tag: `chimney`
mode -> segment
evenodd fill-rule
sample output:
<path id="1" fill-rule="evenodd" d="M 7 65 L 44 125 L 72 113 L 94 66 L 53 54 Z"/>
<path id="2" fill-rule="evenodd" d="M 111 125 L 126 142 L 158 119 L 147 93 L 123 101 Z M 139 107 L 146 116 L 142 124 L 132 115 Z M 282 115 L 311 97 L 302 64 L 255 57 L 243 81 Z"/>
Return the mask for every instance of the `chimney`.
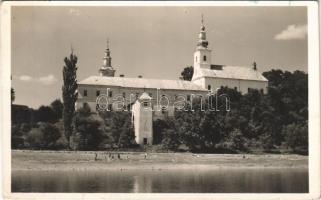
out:
<path id="1" fill-rule="evenodd" d="M 139 74 L 138 78 L 142 78 L 144 76 L 140 75 Z"/>
<path id="2" fill-rule="evenodd" d="M 120 74 L 120 77 L 125 77 L 125 75 L 124 74 Z"/>

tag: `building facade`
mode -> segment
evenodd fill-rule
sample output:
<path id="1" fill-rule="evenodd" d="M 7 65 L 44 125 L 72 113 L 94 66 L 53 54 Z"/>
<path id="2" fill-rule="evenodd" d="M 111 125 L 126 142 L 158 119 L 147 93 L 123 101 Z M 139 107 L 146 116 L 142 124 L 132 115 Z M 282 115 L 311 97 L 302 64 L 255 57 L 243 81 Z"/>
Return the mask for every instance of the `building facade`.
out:
<path id="1" fill-rule="evenodd" d="M 130 110 L 132 111 L 136 142 L 143 145 L 152 144 L 152 121 L 156 119 L 174 115 L 176 103 L 184 101 L 189 102 L 192 96 L 204 96 L 222 86 L 236 89 L 245 95 L 250 89 L 259 89 L 263 94 L 267 92 L 268 81 L 257 69 L 256 63 L 247 67 L 222 65 L 212 64 L 211 57 L 211 51 L 208 47 L 208 42 L 206 38 L 206 33 L 203 21 L 200 29 L 199 38 L 196 49 L 194 53 L 194 73 L 191 81 L 175 80 L 145 79 L 140 76 L 136 78 L 130 78 L 123 75 L 115 77 L 115 70 L 112 66 L 111 57 L 111 53 L 108 43 L 103 60 L 103 64 L 99 70 L 99 76 L 91 76 L 84 80 L 78 82 L 78 99 L 76 105 L 76 109 L 81 108 L 85 102 L 90 106 L 91 110 L 95 111 L 102 108 L 108 111 L 115 110 Z"/>

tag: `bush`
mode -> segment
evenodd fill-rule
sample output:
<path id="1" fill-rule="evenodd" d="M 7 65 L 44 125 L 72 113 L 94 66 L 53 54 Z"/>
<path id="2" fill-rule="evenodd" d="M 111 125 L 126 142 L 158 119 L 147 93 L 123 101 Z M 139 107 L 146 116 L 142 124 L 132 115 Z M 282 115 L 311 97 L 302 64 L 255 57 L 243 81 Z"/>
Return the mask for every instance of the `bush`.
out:
<path id="1" fill-rule="evenodd" d="M 286 146 L 292 149 L 294 153 L 296 151 L 303 153 L 302 152 L 309 149 L 308 148 L 308 127 L 307 122 L 303 124 L 290 124 L 284 127 L 282 131 L 282 135 L 283 134 L 285 138 L 285 142 Z"/>
<path id="2" fill-rule="evenodd" d="M 28 134 L 26 136 L 26 146 L 31 148 L 34 149 L 55 149 L 57 140 L 61 137 L 61 134 L 59 130 L 55 125 L 48 123 L 42 123 L 40 122 L 36 128 L 32 128 Z"/>

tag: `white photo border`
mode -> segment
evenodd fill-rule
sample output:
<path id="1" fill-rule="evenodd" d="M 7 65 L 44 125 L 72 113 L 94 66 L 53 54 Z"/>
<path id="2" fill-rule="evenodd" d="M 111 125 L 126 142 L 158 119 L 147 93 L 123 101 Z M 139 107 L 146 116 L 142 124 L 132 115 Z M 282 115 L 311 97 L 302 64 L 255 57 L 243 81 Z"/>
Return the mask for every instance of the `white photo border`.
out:
<path id="1" fill-rule="evenodd" d="M 231 200 L 238 199 L 244 200 L 259 199 L 289 199 L 293 200 L 300 199 L 320 199 L 320 106 L 320 79 L 319 56 L 319 9 L 317 1 L 215 1 L 148 1 L 121 1 L 99 2 L 95 1 L 89 2 L 72 1 L 48 2 L 16 1 L 18 2 L 2 2 L 1 9 L 1 55 L 0 82 L 1 92 L 0 104 L 1 144 L 0 153 L 2 165 L 2 184 L 3 194 L 5 199 L 86 199 L 131 199 L 135 200 L 168 199 L 177 199 L 191 200 L 198 199 L 206 200 L 213 199 L 227 199 Z M 308 68 L 309 114 L 309 193 L 228 193 L 127 193 L 11 193 L 11 105 L 10 95 L 11 81 L 11 10 L 12 6 L 306 6 L 308 17 Z"/>

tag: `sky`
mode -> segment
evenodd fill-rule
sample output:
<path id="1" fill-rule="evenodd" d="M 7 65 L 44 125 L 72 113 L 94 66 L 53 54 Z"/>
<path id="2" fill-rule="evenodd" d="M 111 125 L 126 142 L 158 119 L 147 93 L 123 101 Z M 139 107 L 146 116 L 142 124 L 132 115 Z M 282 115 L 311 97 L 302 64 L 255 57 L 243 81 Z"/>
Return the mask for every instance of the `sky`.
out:
<path id="1" fill-rule="evenodd" d="M 171 79 L 178 79 L 183 68 L 193 64 L 193 57 L 201 24 L 201 17 L 203 13 L 209 47 L 212 51 L 212 64 L 217 64 L 243 66 L 250 66 L 255 60 L 259 71 L 264 72 L 273 69 L 279 69 L 291 71 L 300 70 L 307 72 L 308 68 L 307 59 L 307 7 L 214 7 L 210 6 L 202 7 L 145 7 L 44 7 L 24 7 L 12 7 L 11 31 L 12 71 L 12 85 L 16 93 L 16 99 L 14 103 L 36 108 L 42 105 L 48 105 L 55 99 L 61 99 L 63 58 L 70 54 L 72 46 L 74 52 L 78 57 L 78 66 L 77 77 L 78 81 L 93 75 L 98 75 L 98 71 L 101 66 L 107 39 L 109 39 L 112 59 L 112 65 L 116 70 L 116 77 L 123 73 L 127 77 L 136 77 L 141 74 L 144 78 Z"/>

